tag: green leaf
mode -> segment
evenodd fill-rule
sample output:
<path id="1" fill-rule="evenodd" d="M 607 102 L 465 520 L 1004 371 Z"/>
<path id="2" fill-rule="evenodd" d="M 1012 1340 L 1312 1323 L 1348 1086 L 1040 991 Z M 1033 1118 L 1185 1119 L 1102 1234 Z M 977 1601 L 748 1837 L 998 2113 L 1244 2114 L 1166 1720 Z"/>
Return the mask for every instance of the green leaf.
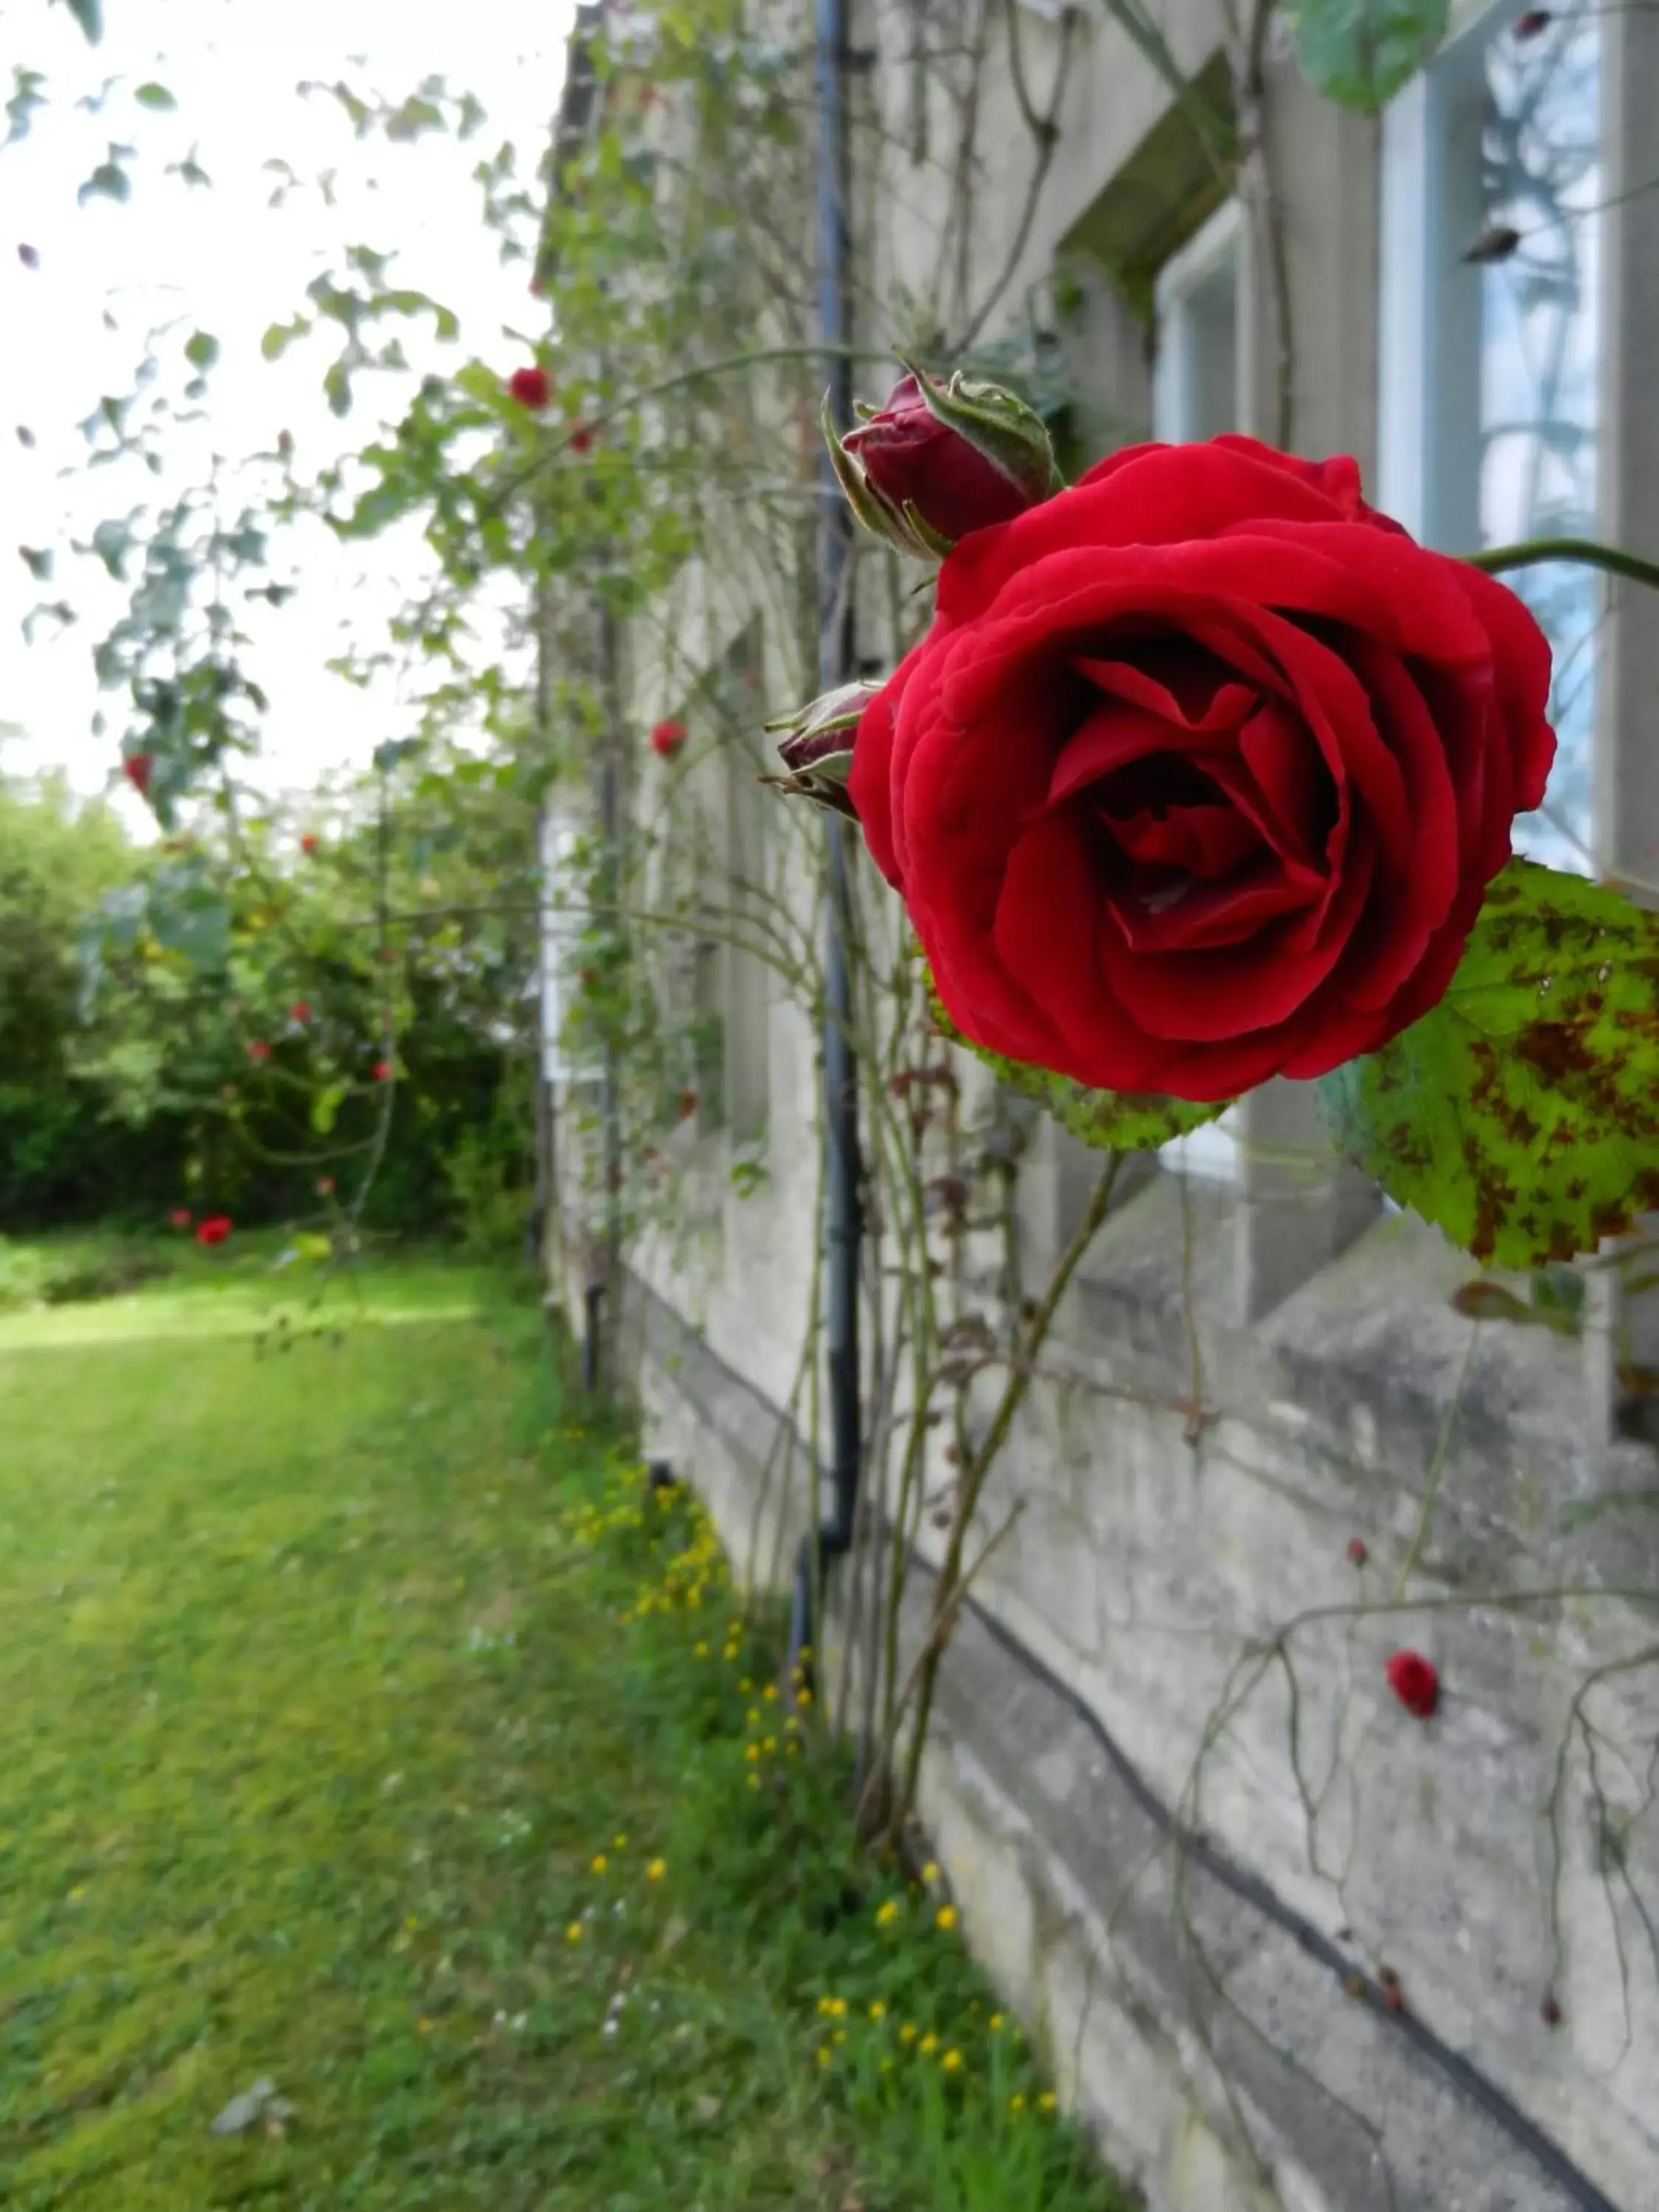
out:
<path id="1" fill-rule="evenodd" d="M 186 343 L 184 350 L 186 360 L 193 368 L 204 372 L 212 367 L 219 356 L 220 344 L 216 338 L 208 333 L 198 330 Z"/>
<path id="2" fill-rule="evenodd" d="M 346 1096 L 345 1087 L 336 1085 L 321 1091 L 313 1097 L 310 1112 L 311 1127 L 316 1134 L 325 1136 L 331 1133 L 335 1124 L 338 1110 Z"/>
<path id="3" fill-rule="evenodd" d="M 88 42 L 94 45 L 100 43 L 103 31 L 101 0 L 66 0 L 66 3 Z"/>
<path id="4" fill-rule="evenodd" d="M 296 316 L 290 323 L 274 323 L 268 327 L 261 340 L 261 354 L 267 362 L 276 361 L 292 343 L 307 333 L 311 326 L 307 319 Z"/>
<path id="5" fill-rule="evenodd" d="M 12 96 L 6 102 L 4 110 L 9 125 L 6 138 L 2 143 L 8 145 L 27 136 L 33 111 L 46 103 L 41 88 L 47 81 L 40 72 L 14 65 Z"/>
<path id="6" fill-rule="evenodd" d="M 104 565 L 108 574 L 116 580 L 125 580 L 124 564 L 132 549 L 132 535 L 130 522 L 106 518 L 98 524 L 93 533 L 91 549 Z"/>
<path id="7" fill-rule="evenodd" d="M 1445 40 L 1449 17 L 1449 0 L 1297 0 L 1289 11 L 1297 35 L 1299 59 L 1309 81 L 1323 97 L 1366 114 L 1375 114 L 1431 60 Z"/>
<path id="8" fill-rule="evenodd" d="M 1156 1094 L 1124 1093 L 1091 1088 L 1036 1066 L 1012 1061 L 970 1043 L 950 1021 L 929 977 L 926 986 L 934 1023 L 948 1039 L 969 1050 L 991 1067 L 1000 1081 L 1040 1105 L 1073 1135 L 1092 1148 L 1129 1152 L 1151 1150 L 1218 1118 L 1232 1102 L 1193 1103 Z"/>
<path id="9" fill-rule="evenodd" d="M 177 107 L 177 100 L 168 88 L 156 82 L 148 82 L 137 88 L 134 95 L 136 100 L 145 108 L 158 112 L 167 112 Z"/>
<path id="10" fill-rule="evenodd" d="M 131 180 L 125 171 L 115 161 L 106 161 L 98 167 L 77 189 L 77 204 L 83 206 L 94 197 L 106 197 L 120 204 L 130 200 L 131 191 Z"/>
<path id="11" fill-rule="evenodd" d="M 199 970 L 216 970 L 223 967 L 229 951 L 231 915 L 228 905 L 210 894 L 198 894 L 173 907 L 152 911 L 150 927 L 157 942 L 166 950 L 179 951 Z"/>
<path id="12" fill-rule="evenodd" d="M 412 142 L 424 131 L 446 128 L 441 111 L 430 101 L 412 94 L 387 118 L 384 126 L 387 138 L 394 142 Z"/>
<path id="13" fill-rule="evenodd" d="M 1441 1005 L 1376 1054 L 1350 1062 L 1319 1082 L 1321 1108 L 1340 1145 L 1395 1199 L 1437 1224 L 1475 1258 L 1516 1267 L 1569 1259 L 1628 1227 L 1635 1214 L 1659 1206 L 1659 920 L 1613 890 L 1525 861 L 1512 861 L 1490 890 L 1455 976 Z"/>

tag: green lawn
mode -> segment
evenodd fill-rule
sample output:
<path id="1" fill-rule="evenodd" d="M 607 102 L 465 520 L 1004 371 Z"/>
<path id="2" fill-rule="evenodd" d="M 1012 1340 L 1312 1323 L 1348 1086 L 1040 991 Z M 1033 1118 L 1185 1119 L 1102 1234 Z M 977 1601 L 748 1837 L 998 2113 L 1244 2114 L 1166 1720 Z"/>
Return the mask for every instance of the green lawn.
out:
<path id="1" fill-rule="evenodd" d="M 538 1309 L 438 1258 L 377 1265 L 313 1310 L 302 1265 L 272 1272 L 277 1243 L 238 1237 L 216 1255 L 171 1247 L 172 1274 L 114 1297 L 0 1311 L 0 2202 L 20 2211 L 210 2212 L 233 2206 L 563 2212 L 1113 2211 L 1126 2202 L 1042 2102 L 1042 2081 L 921 1886 L 873 1875 L 849 1843 L 837 1756 L 806 1726 L 796 1753 L 775 1680 L 775 1621 L 741 1626 L 707 1525 L 684 1493 L 648 1509 L 632 1454 L 561 1412 Z M 210 2132 L 216 2113 L 262 2077 L 290 2108 L 233 2135 Z M 0 1246 L 0 1288 L 40 1279 L 40 1254 Z"/>

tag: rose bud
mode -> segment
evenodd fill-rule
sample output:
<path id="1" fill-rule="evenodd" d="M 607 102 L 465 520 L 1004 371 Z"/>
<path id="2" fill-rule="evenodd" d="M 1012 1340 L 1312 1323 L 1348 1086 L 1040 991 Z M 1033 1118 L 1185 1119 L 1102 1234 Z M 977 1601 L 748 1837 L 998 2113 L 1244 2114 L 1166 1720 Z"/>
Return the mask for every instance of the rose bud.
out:
<path id="1" fill-rule="evenodd" d="M 545 370 L 536 365 L 519 368 L 513 373 L 507 382 L 508 392 L 514 399 L 527 409 L 538 410 L 546 406 L 551 396 L 550 381 Z"/>
<path id="2" fill-rule="evenodd" d="M 270 1059 L 271 1048 L 267 1042 L 256 1041 L 247 1047 L 248 1058 L 258 1065 Z"/>
<path id="3" fill-rule="evenodd" d="M 1048 433 L 1041 419 L 1024 402 L 993 384 L 965 380 L 958 372 L 945 384 L 906 365 L 907 372 L 882 406 L 839 440 L 826 419 L 825 428 L 837 475 L 859 520 L 901 550 L 924 556 L 942 554 L 970 532 L 1008 520 L 1062 489 Z"/>
<path id="4" fill-rule="evenodd" d="M 392 1079 L 393 1070 L 391 1063 L 384 1059 L 375 1062 L 371 1072 L 373 1079 L 375 1082 L 386 1082 Z"/>
<path id="5" fill-rule="evenodd" d="M 123 772 L 141 797 L 147 796 L 154 764 L 152 754 L 141 750 L 126 756 L 122 763 Z"/>
<path id="6" fill-rule="evenodd" d="M 292 1022 L 302 1025 L 309 1020 L 311 1011 L 308 1002 L 302 1000 L 295 1001 L 289 1010 L 289 1018 Z"/>
<path id="7" fill-rule="evenodd" d="M 224 1242 L 233 1229 L 233 1222 L 228 1216 L 214 1216 L 204 1218 L 197 1226 L 195 1233 L 197 1241 L 204 1246 L 216 1246 Z"/>
<path id="8" fill-rule="evenodd" d="M 1420 1654 L 1412 1650 L 1396 1651 L 1387 1662 L 1387 1680 L 1398 1701 L 1414 1717 L 1426 1721 L 1437 1711 L 1439 1696 L 1439 1675 L 1433 1663 Z"/>
<path id="9" fill-rule="evenodd" d="M 179 1207 L 173 1210 L 169 1216 L 170 1224 L 174 1231 L 180 1231 L 189 1228 L 191 1223 L 191 1216 L 188 1208 Z"/>
<path id="10" fill-rule="evenodd" d="M 592 428 L 585 422 L 579 422 L 572 427 L 567 441 L 569 450 L 578 454 L 586 453 L 593 444 L 596 434 Z"/>
<path id="11" fill-rule="evenodd" d="M 301 836 L 300 842 L 302 852 L 307 855 L 313 854 L 317 851 L 318 839 L 315 833 L 307 831 Z"/>
<path id="12" fill-rule="evenodd" d="M 883 687 L 875 682 L 850 683 L 816 699 L 790 715 L 765 725 L 769 733 L 784 732 L 778 743 L 779 759 L 787 774 L 760 780 L 793 795 L 799 795 L 856 819 L 847 787 L 852 766 L 854 734 L 865 706 Z"/>
<path id="13" fill-rule="evenodd" d="M 659 757 L 665 759 L 672 757 L 684 743 L 687 732 L 684 724 L 674 720 L 663 720 L 655 724 L 649 734 L 649 741 L 653 750 Z"/>
<path id="14" fill-rule="evenodd" d="M 1368 1549 L 1363 1539 L 1357 1536 L 1349 1540 L 1346 1549 L 1346 1556 L 1351 1564 L 1358 1568 L 1364 1566 L 1368 1559 Z"/>

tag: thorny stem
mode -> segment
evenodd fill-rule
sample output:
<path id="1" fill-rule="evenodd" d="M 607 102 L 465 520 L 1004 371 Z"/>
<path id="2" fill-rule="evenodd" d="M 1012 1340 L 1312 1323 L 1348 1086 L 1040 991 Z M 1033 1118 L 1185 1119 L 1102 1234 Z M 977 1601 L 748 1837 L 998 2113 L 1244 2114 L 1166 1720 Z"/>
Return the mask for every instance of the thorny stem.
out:
<path id="1" fill-rule="evenodd" d="M 1030 1326 L 1024 1362 L 1011 1370 L 986 1436 L 963 1478 L 958 1505 L 936 1584 L 934 1623 L 940 1623 L 957 1591 L 965 1534 L 986 1478 L 1031 1384 L 1030 1361 L 1040 1350 L 1066 1288 L 1108 1213 L 1125 1154 L 1115 1152 L 1109 1156 L 1083 1218 L 1062 1255 Z M 908 1754 L 903 1784 L 897 1796 L 885 1839 L 890 1849 L 895 1843 L 913 1803 L 944 1639 L 930 1651 L 921 1677 L 916 1720 Z"/>

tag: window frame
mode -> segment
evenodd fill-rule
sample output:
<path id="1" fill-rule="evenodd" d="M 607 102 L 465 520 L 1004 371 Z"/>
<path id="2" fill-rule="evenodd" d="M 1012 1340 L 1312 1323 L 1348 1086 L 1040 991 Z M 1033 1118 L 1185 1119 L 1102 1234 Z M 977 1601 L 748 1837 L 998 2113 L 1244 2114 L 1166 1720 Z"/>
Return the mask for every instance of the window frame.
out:
<path id="1" fill-rule="evenodd" d="M 1432 61 L 1410 81 L 1382 112 L 1379 154 L 1379 260 L 1376 337 L 1377 400 L 1375 503 L 1424 544 L 1452 555 L 1473 550 L 1480 540 L 1481 340 L 1476 326 L 1471 352 L 1461 365 L 1455 357 L 1470 346 L 1467 310 L 1455 296 L 1449 252 L 1458 248 L 1457 264 L 1486 220 L 1475 188 L 1453 173 L 1449 147 L 1474 43 L 1501 33 L 1514 16 L 1505 0 L 1462 0 L 1454 8 L 1449 34 Z M 1605 227 L 1600 234 L 1595 361 L 1597 438 L 1605 441 L 1613 430 L 1607 418 L 1609 272 Z M 1599 757 L 1608 737 L 1600 706 L 1591 720 L 1589 769 L 1590 799 L 1586 836 L 1590 854 L 1601 852 L 1608 830 L 1596 796 L 1602 782 Z M 1599 138 L 1602 167 L 1594 219 L 1618 190 L 1608 167 L 1607 39 L 1598 25 Z M 1441 418 L 1449 378 L 1457 380 L 1454 401 L 1469 417 L 1449 430 Z M 1594 644 L 1598 690 L 1607 681 L 1606 635 Z M 1468 524 L 1452 531 L 1448 518 L 1455 507 L 1472 510 Z M 1598 463 L 1595 500 L 1605 504 Z M 1473 465 L 1473 485 L 1455 472 Z"/>
<path id="2" fill-rule="evenodd" d="M 1193 424 L 1182 419 L 1187 411 L 1193 330 L 1188 311 L 1193 295 L 1231 258 L 1236 288 L 1243 294 L 1244 234 L 1242 204 L 1236 193 L 1229 197 L 1162 265 L 1153 283 L 1155 347 L 1152 379 L 1152 436 L 1160 442 L 1191 442 Z M 1159 1161 L 1172 1172 L 1192 1174 L 1218 1183 L 1237 1181 L 1239 1161 L 1235 1108 L 1227 1114 L 1159 1148 Z M 1241 393 L 1242 349 L 1236 309 L 1231 416 L 1237 422 Z"/>

